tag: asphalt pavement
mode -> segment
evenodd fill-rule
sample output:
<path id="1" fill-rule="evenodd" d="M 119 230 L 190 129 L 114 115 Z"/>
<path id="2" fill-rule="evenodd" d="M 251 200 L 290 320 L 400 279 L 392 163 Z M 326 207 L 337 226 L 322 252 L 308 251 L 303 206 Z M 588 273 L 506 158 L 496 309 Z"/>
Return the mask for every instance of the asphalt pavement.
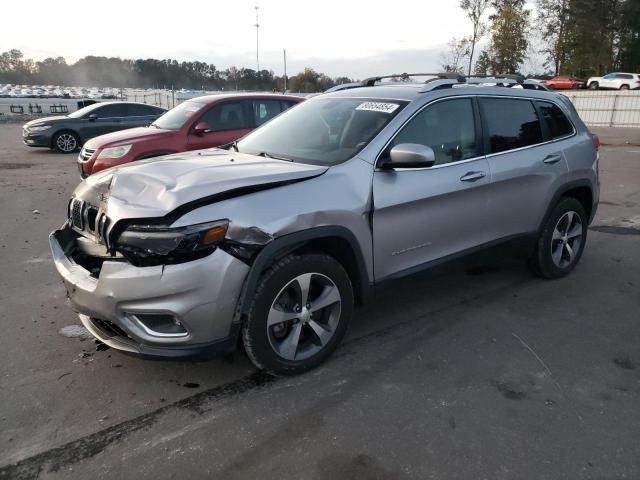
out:
<path id="1" fill-rule="evenodd" d="M 569 277 L 551 282 L 533 277 L 520 261 L 481 259 L 428 275 L 405 279 L 388 288 L 369 306 L 357 312 L 345 342 L 330 361 L 315 371 L 294 378 L 274 378 L 256 371 L 242 353 L 205 362 L 145 360 L 100 347 L 92 340 L 78 335 L 78 321 L 64 303 L 65 293 L 48 252 L 47 234 L 64 222 L 68 197 L 79 180 L 74 157 L 25 147 L 21 144 L 19 123 L 0 126 L 0 478 L 91 478 L 352 479 L 640 479 L 640 129 L 594 129 L 602 137 L 601 202 L 581 263 Z"/>

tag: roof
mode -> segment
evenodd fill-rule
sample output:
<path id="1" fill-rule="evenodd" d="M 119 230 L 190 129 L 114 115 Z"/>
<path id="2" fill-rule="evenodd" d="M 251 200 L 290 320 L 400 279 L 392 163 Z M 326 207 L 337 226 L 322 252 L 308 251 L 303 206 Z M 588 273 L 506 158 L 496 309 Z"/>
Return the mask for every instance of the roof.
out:
<path id="1" fill-rule="evenodd" d="M 232 93 L 228 93 L 214 94 L 190 98 L 184 101 L 195 101 L 207 103 L 207 104 L 216 102 L 224 99 L 243 98 L 256 99 L 295 100 L 300 101 L 304 99 L 304 97 L 292 95 L 287 95 L 279 93 L 266 93 L 244 92 L 234 92 Z"/>

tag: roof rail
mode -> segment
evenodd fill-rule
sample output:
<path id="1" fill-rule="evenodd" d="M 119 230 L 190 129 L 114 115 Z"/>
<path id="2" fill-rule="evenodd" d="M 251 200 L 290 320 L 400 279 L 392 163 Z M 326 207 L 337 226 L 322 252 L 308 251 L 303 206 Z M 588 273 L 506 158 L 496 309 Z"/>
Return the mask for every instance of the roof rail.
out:
<path id="1" fill-rule="evenodd" d="M 406 73 L 372 77 L 366 79 L 362 81 L 363 86 L 369 87 L 384 79 L 400 79 L 401 81 L 405 81 L 411 77 L 436 77 L 430 80 L 441 79 L 447 79 L 460 81 L 464 81 L 464 77 L 462 74 L 454 72 L 426 73 L 410 73 L 412 74 Z"/>

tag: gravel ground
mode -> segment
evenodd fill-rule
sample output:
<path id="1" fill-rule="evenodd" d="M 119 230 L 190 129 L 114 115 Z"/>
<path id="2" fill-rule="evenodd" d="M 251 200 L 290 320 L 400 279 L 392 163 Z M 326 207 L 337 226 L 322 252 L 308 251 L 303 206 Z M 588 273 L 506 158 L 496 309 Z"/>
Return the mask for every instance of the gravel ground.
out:
<path id="1" fill-rule="evenodd" d="M 602 200 L 581 264 L 569 278 L 549 282 L 532 277 L 520 262 L 485 259 L 433 274 L 403 280 L 381 293 L 375 302 L 357 313 L 345 343 L 329 363 L 301 377 L 276 379 L 255 371 L 242 354 L 204 362 L 145 360 L 102 349 L 75 327 L 79 322 L 64 304 L 64 291 L 49 256 L 47 234 L 64 222 L 67 199 L 78 181 L 74 157 L 22 146 L 19 124 L 0 125 L 0 451 L 0 478 L 150 478 L 433 479 L 460 478 L 491 479 L 589 479 L 640 478 L 640 154 L 640 130 L 597 130 L 603 141 L 601 170 Z"/>

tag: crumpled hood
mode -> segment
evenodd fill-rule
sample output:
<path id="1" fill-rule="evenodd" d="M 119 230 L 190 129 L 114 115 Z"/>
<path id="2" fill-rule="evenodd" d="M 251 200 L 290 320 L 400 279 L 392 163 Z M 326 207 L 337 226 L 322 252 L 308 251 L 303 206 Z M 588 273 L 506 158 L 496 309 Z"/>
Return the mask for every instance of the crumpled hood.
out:
<path id="1" fill-rule="evenodd" d="M 327 171 L 328 167 L 296 163 L 217 149 L 211 149 L 194 152 L 189 152 L 136 162 L 109 169 L 90 176 L 75 189 L 74 196 L 99 208 L 107 214 L 113 223 L 125 218 L 151 218 L 162 217 L 179 209 L 185 214 L 190 206 L 215 202 L 236 194 L 246 194 L 256 190 L 278 186 L 290 182 L 302 180 L 320 175 Z"/>
<path id="2" fill-rule="evenodd" d="M 121 145 L 127 143 L 137 142 L 146 140 L 153 141 L 157 141 L 156 136 L 159 135 L 165 135 L 171 131 L 162 129 L 143 127 L 138 127 L 136 128 L 127 129 L 109 133 L 93 138 L 86 142 L 85 147 L 91 149 L 103 148 L 108 146 Z"/>

